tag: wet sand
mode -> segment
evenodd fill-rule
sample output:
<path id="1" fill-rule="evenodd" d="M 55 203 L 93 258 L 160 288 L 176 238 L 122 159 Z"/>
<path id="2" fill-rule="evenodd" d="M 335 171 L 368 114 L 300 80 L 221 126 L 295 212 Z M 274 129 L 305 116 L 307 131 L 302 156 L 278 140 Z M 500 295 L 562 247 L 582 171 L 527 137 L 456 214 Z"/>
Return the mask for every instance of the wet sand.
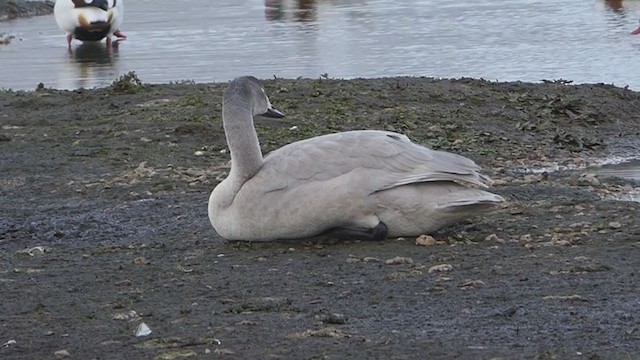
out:
<path id="1" fill-rule="evenodd" d="M 638 149 L 640 94 L 608 85 L 497 83 L 470 79 L 436 80 L 427 78 L 272 80 L 264 82 L 273 104 L 288 115 L 283 119 L 257 119 L 258 131 L 264 153 L 301 138 L 350 129 L 386 129 L 404 133 L 417 142 L 474 158 L 495 180 L 493 191 L 508 199 L 507 207 L 433 234 L 438 245 L 416 246 L 413 239 L 391 239 L 376 243 L 349 241 L 252 243 L 228 243 L 218 237 L 208 222 L 206 205 L 210 191 L 226 174 L 229 159 L 221 123 L 221 96 L 226 84 L 181 84 L 147 85 L 130 75 L 104 89 L 68 91 L 43 89 L 27 92 L 0 91 L 0 247 L 0 290 L 3 300 L 0 315 L 0 358 L 9 359 L 70 357 L 83 359 L 119 357 L 168 359 L 206 356 L 233 358 L 425 358 L 632 359 L 640 354 L 638 322 L 640 229 L 637 203 L 612 200 L 614 196 L 640 186 L 637 182 L 573 171 L 526 173 L 524 169 L 561 165 L 582 167 L 613 154 L 630 154 Z M 135 337 L 134 332 L 142 321 L 153 331 L 148 337 Z"/>

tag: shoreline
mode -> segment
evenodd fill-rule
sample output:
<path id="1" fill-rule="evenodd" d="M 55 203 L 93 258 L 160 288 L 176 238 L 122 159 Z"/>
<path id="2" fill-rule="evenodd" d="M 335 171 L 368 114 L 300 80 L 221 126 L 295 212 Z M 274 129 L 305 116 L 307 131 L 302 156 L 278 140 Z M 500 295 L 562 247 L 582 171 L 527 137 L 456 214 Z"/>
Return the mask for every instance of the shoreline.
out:
<path id="1" fill-rule="evenodd" d="M 24 17 L 38 16 L 51 14 L 53 13 L 54 1 L 44 0 L 40 1 L 32 0 L 0 0 L 0 21 L 6 21 Z"/>

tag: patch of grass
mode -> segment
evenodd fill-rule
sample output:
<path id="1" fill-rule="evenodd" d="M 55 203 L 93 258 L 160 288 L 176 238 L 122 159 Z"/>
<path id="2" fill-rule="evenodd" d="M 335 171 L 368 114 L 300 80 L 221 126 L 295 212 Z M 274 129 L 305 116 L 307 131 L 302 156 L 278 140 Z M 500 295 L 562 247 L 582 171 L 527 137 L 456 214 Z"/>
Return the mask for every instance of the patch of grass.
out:
<path id="1" fill-rule="evenodd" d="M 144 86 L 134 71 L 131 71 L 122 75 L 111 84 L 110 88 L 110 92 L 115 93 L 135 94 L 141 92 L 144 88 Z"/>
<path id="2" fill-rule="evenodd" d="M 185 79 L 181 80 L 175 81 L 170 81 L 169 84 L 174 85 L 185 85 L 189 86 L 196 85 L 196 82 L 192 79 Z"/>
<path id="3" fill-rule="evenodd" d="M 204 104 L 204 100 L 201 93 L 193 92 L 188 94 L 183 98 L 182 104 L 186 106 L 203 106 Z"/>

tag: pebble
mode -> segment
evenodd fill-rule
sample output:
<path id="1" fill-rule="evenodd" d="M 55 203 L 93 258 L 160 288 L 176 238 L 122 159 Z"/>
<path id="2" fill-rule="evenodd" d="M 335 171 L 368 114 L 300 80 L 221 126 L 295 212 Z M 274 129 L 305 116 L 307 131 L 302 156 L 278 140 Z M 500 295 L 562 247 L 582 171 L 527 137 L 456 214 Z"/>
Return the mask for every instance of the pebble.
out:
<path id="1" fill-rule="evenodd" d="M 63 358 L 70 357 L 71 355 L 67 350 L 63 349 L 54 352 L 54 356 L 58 358 Z"/>
<path id="2" fill-rule="evenodd" d="M 415 243 L 416 245 L 421 246 L 431 246 L 436 245 L 437 241 L 431 236 L 423 234 L 416 238 Z"/>
<path id="3" fill-rule="evenodd" d="M 409 264 L 413 264 L 413 260 L 412 259 L 407 257 L 402 257 L 398 256 L 391 259 L 387 259 L 385 262 L 386 265 Z"/>
<path id="4" fill-rule="evenodd" d="M 447 272 L 452 270 L 453 269 L 452 265 L 448 264 L 441 264 L 432 266 L 428 269 L 428 273 L 437 272 Z"/>
<path id="5" fill-rule="evenodd" d="M 589 185 L 594 186 L 599 186 L 601 183 L 599 179 L 597 178 L 595 174 L 593 174 L 585 173 L 580 176 L 577 181 L 577 185 L 580 186 L 585 186 Z"/>
<path id="6" fill-rule="evenodd" d="M 136 337 L 144 337 L 149 335 L 153 332 L 152 331 L 144 322 L 142 323 L 140 323 L 136 329 L 135 334 Z"/>
<path id="7" fill-rule="evenodd" d="M 329 314 L 322 314 L 316 315 L 316 319 L 324 323 L 331 324 L 344 324 L 347 322 L 347 318 L 343 314 L 335 313 L 331 313 Z"/>
<path id="8" fill-rule="evenodd" d="M 524 234 L 519 237 L 519 240 L 522 242 L 530 242 L 532 239 L 530 234 Z"/>
<path id="9" fill-rule="evenodd" d="M 221 356 L 234 354 L 236 353 L 232 350 L 223 348 L 218 348 L 214 350 L 214 353 L 219 356 Z"/>
<path id="10" fill-rule="evenodd" d="M 131 310 L 127 312 L 117 313 L 112 316 L 113 321 L 114 320 L 127 320 L 139 318 L 139 316 L 135 310 Z"/>
<path id="11" fill-rule="evenodd" d="M 133 263 L 135 264 L 142 265 L 150 264 L 150 261 L 144 257 L 137 257 L 133 259 Z"/>
<path id="12" fill-rule="evenodd" d="M 45 252 L 49 251 L 49 249 L 43 246 L 36 246 L 34 247 L 16 251 L 16 254 L 23 254 L 31 256 L 35 256 L 37 254 L 41 254 Z"/>
<path id="13" fill-rule="evenodd" d="M 500 243 L 502 243 L 506 242 L 504 240 L 500 238 L 494 233 L 495 234 L 491 234 L 484 238 L 486 239 L 483 240 L 488 241 L 494 241 Z"/>
<path id="14" fill-rule="evenodd" d="M 465 289 L 481 287 L 482 286 L 486 283 L 485 282 L 481 280 L 467 280 L 461 284 L 461 288 Z"/>
<path id="15" fill-rule="evenodd" d="M 620 222 L 616 221 L 612 221 L 614 222 L 609 222 L 608 226 L 613 229 L 618 229 L 622 226 Z"/>

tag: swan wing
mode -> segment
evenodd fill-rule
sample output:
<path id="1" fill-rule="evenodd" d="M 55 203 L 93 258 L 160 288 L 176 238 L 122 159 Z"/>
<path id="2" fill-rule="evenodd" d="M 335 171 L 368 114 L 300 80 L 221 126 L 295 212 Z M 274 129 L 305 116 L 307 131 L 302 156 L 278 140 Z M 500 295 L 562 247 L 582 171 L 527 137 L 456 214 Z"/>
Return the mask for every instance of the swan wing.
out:
<path id="1" fill-rule="evenodd" d="M 269 154 L 260 170 L 253 179 L 261 182 L 265 187 L 266 192 L 281 190 L 294 187 L 311 182 L 323 182 L 343 176 L 351 182 L 349 186 L 372 193 L 399 186 L 413 183 L 439 181 L 449 181 L 486 188 L 491 182 L 489 178 L 479 172 L 480 168 L 471 160 L 462 156 L 447 152 L 435 151 L 411 142 L 406 136 L 393 132 L 369 130 L 364 130 L 325 135 L 289 144 Z"/>

